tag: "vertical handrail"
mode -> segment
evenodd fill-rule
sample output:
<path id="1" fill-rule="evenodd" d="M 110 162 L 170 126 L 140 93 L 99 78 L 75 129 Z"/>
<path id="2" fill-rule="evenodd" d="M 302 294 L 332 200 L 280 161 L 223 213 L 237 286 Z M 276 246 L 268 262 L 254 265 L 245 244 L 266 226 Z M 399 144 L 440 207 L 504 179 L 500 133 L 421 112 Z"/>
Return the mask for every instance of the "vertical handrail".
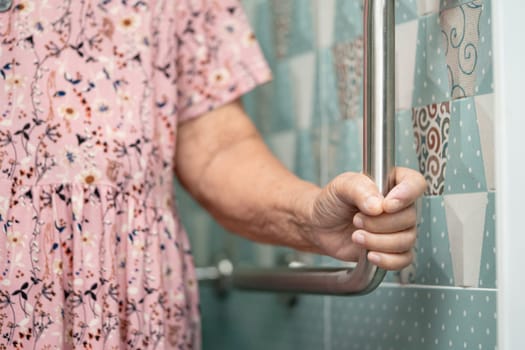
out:
<path id="1" fill-rule="evenodd" d="M 385 196 L 392 187 L 395 150 L 395 133 L 394 129 L 395 105 L 395 9 L 394 0 L 364 0 L 364 87 L 363 144 L 363 172 L 373 180 Z M 264 291 L 321 294 L 344 295 L 358 295 L 371 292 L 381 283 L 386 272 L 367 260 L 367 252 L 363 251 L 356 266 L 349 268 L 235 268 L 231 274 L 218 274 L 231 280 L 235 288 Z"/>

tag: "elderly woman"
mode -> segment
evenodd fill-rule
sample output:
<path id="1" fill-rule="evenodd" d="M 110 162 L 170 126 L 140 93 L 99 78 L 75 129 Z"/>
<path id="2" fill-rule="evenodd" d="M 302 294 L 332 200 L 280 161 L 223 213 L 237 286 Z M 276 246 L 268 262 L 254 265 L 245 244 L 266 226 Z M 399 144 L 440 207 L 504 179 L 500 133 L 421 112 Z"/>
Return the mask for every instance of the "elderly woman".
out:
<path id="1" fill-rule="evenodd" d="M 174 173 L 190 193 L 228 229 L 260 242 L 284 245 L 345 260 L 355 259 L 358 249 L 367 248 L 370 261 L 385 269 L 399 269 L 411 263 L 411 250 L 416 239 L 414 202 L 423 192 L 424 182 L 418 173 L 405 169 L 396 169 L 397 186 L 384 198 L 365 175 L 350 173 L 340 175 L 324 188 L 302 181 L 286 170 L 269 152 L 237 100 L 243 93 L 268 80 L 271 75 L 237 0 L 0 0 L 0 329 L 2 349 L 198 349 L 200 344 L 198 298 L 190 247 L 174 205 L 172 182 Z"/>

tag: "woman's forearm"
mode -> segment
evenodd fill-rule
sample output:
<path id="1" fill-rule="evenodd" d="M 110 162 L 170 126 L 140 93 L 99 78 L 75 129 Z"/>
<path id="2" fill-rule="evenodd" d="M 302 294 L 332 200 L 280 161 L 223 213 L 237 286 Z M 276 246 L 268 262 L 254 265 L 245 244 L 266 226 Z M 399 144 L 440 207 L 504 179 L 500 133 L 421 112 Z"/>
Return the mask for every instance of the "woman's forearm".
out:
<path id="1" fill-rule="evenodd" d="M 183 125 L 179 133 L 179 146 L 177 158 L 177 172 L 182 183 L 195 198 L 224 226 L 229 230 L 250 239 L 265 243 L 284 245 L 303 250 L 315 251 L 314 246 L 304 238 L 303 231 L 308 229 L 309 216 L 311 212 L 310 204 L 320 191 L 317 186 L 299 179 L 285 168 L 270 152 L 248 118 L 243 115 L 240 106 L 233 105 L 218 111 L 214 116 L 203 116 L 207 119 L 193 121 L 198 125 Z M 191 132 L 194 128 L 199 130 L 198 134 Z"/>

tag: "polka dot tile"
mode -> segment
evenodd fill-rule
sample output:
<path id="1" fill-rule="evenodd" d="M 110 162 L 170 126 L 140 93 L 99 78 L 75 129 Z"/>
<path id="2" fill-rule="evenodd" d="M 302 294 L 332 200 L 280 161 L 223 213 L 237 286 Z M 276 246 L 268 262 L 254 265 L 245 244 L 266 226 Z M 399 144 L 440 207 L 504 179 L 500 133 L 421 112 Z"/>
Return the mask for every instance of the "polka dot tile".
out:
<path id="1" fill-rule="evenodd" d="M 417 0 L 396 0 L 395 2 L 396 20 L 396 24 L 400 24 L 418 18 L 417 5 Z"/>
<path id="2" fill-rule="evenodd" d="M 488 192 L 488 204 L 485 219 L 483 238 L 483 244 L 480 271 L 479 287 L 486 288 L 496 288 L 496 223 L 495 200 L 495 192 Z"/>
<path id="3" fill-rule="evenodd" d="M 443 290 L 412 288 L 384 287 L 369 295 L 362 298 L 334 298 L 331 305 L 331 336 L 333 348 L 340 350 L 352 349 L 399 350 L 426 349 L 430 350 L 457 349 L 480 349 L 496 349 L 496 320 L 494 316 L 496 309 L 496 291 L 473 291 L 457 289 Z"/>
<path id="4" fill-rule="evenodd" d="M 449 135 L 447 168 L 445 175 L 445 194 L 477 192 L 485 192 L 487 188 L 484 172 L 484 166 L 474 100 L 470 98 L 453 101 L 451 108 L 451 119 Z"/>
<path id="5" fill-rule="evenodd" d="M 414 82 L 414 87 L 413 106 L 418 107 L 449 100 L 448 74 L 447 72 L 445 54 L 438 14 L 433 14 L 419 19 L 416 55 L 416 62 Z"/>
<path id="6" fill-rule="evenodd" d="M 396 165 L 409 168 L 416 170 L 419 170 L 418 160 L 416 152 L 416 143 L 414 137 L 414 133 L 412 119 L 412 111 L 400 111 L 396 113 Z"/>
<path id="7" fill-rule="evenodd" d="M 433 196 L 431 197 L 423 197 L 419 212 L 418 233 L 415 262 L 416 272 L 414 283 L 418 284 L 448 286 L 454 285 L 454 279 L 450 249 L 449 238 L 443 197 L 439 196 Z"/>

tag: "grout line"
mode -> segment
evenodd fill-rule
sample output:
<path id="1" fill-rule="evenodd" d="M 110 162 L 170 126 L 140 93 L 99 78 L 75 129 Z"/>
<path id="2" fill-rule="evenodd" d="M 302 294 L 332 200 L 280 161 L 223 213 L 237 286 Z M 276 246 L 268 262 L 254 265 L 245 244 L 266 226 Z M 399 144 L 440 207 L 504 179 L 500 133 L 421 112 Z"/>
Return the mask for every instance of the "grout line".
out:
<path id="1" fill-rule="evenodd" d="M 472 287 L 472 288 L 452 286 L 435 286 L 431 285 L 413 284 L 409 284 L 405 285 L 389 282 L 385 282 L 380 285 L 380 287 L 393 288 L 419 289 L 427 289 L 446 290 L 467 291 L 478 292 L 476 291 L 483 292 L 498 292 L 498 288 L 476 288 Z"/>

